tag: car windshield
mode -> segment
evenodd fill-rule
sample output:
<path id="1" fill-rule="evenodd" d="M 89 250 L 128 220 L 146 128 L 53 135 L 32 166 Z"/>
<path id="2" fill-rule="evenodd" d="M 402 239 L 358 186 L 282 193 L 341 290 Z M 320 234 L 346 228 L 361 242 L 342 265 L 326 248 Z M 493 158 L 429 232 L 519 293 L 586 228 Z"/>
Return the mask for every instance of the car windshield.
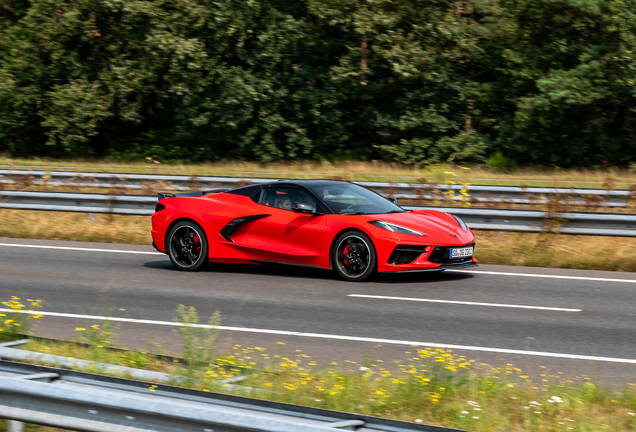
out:
<path id="1" fill-rule="evenodd" d="M 402 208 L 372 191 L 357 185 L 343 182 L 335 184 L 324 184 L 308 188 L 318 197 L 336 214 L 380 214 L 400 212 L 405 212 Z"/>

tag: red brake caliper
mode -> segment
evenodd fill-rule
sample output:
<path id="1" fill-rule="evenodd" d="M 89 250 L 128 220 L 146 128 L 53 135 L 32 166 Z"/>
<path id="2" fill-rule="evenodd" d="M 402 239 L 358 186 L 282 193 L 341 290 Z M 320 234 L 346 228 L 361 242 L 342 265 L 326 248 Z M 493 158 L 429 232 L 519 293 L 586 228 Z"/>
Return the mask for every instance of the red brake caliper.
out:
<path id="1" fill-rule="evenodd" d="M 347 245 L 343 251 L 344 256 L 345 255 L 348 254 L 349 250 L 349 246 Z M 349 262 L 347 258 L 346 257 L 343 261 L 346 267 L 347 266 L 348 268 L 348 262 Z"/>
<path id="2" fill-rule="evenodd" d="M 201 243 L 198 235 L 196 234 L 194 234 L 193 239 L 195 243 L 197 252 L 200 253 L 201 253 Z"/>

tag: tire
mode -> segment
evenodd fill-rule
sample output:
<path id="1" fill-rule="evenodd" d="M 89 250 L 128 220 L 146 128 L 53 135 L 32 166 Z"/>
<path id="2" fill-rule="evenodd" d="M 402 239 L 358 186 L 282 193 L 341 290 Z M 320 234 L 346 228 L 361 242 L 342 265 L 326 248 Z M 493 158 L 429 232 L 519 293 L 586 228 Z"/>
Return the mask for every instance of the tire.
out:
<path id="1" fill-rule="evenodd" d="M 377 265 L 377 255 L 373 244 L 370 238 L 365 234 L 358 231 L 351 230 L 343 233 L 335 240 L 332 252 L 332 261 L 335 271 L 344 279 L 348 281 L 362 281 L 366 280 L 375 272 Z"/>
<path id="2" fill-rule="evenodd" d="M 189 220 L 184 220 L 174 225 L 171 229 L 167 237 L 166 247 L 168 255 L 173 264 L 178 270 L 185 271 L 195 271 L 203 269 L 208 263 L 209 248 L 207 238 L 204 231 L 200 225 L 193 221 Z"/>

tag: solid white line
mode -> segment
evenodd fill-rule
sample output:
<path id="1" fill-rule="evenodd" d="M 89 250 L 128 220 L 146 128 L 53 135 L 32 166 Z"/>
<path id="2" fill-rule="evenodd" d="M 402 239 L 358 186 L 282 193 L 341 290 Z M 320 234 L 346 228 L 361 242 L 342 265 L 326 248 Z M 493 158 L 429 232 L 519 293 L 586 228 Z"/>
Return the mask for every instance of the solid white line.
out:
<path id="1" fill-rule="evenodd" d="M 112 249 L 85 248 L 73 247 L 52 246 L 36 245 L 10 244 L 0 243 L 0 247 L 11 247 L 34 248 L 44 249 L 65 250 L 91 252 L 123 253 L 128 254 L 156 255 L 165 255 L 159 252 L 145 251 L 120 250 Z"/>
<path id="2" fill-rule="evenodd" d="M 630 283 L 636 283 L 636 280 L 622 279 L 600 278 L 586 277 L 553 275 L 537 274 L 516 273 L 504 272 L 478 271 L 464 270 L 451 270 L 463 273 L 494 275 L 508 276 L 525 277 L 545 278 L 562 279 L 577 280 L 588 281 L 607 282 Z"/>
<path id="3" fill-rule="evenodd" d="M 477 302 L 460 301 L 446 300 L 432 299 L 410 298 L 372 295 L 350 294 L 349 297 L 369 298 L 374 299 L 396 300 L 420 302 L 441 303 L 465 305 L 511 308 L 529 309 L 554 311 L 573 312 L 581 312 L 582 309 L 534 306 L 521 305 L 501 304 Z"/>
<path id="4" fill-rule="evenodd" d="M 35 311 L 18 311 L 10 309 L 0 308 L 0 312 L 11 312 L 60 317 L 110 321 L 169 326 L 184 326 L 250 333 L 270 334 L 277 335 L 339 340 L 373 343 L 382 343 L 386 344 L 461 350 L 545 357 L 606 362 L 636 364 L 636 359 L 617 358 L 548 352 L 521 350 L 494 348 L 437 343 L 387 339 L 325 334 L 278 330 L 223 326 L 215 326 L 203 324 L 184 324 L 175 322 L 113 317 Z"/>

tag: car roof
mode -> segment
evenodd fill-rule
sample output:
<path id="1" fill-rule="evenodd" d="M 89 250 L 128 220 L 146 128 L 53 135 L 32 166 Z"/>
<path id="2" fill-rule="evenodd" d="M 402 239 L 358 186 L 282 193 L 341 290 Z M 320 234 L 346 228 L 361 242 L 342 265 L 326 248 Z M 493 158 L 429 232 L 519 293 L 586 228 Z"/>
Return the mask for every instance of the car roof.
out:
<path id="1" fill-rule="evenodd" d="M 270 187 L 275 186 L 297 186 L 312 187 L 325 185 L 336 184 L 349 183 L 341 180 L 323 179 L 282 179 L 274 182 L 261 184 L 262 186 L 266 186 Z"/>
<path id="2" fill-rule="evenodd" d="M 307 188 L 319 186 L 323 186 L 343 184 L 349 184 L 349 182 L 339 180 L 319 179 L 281 179 L 281 180 L 263 183 L 254 184 L 237 188 L 236 189 L 228 190 L 227 193 L 252 197 L 263 188 L 278 187 L 296 187 L 301 186 Z"/>

